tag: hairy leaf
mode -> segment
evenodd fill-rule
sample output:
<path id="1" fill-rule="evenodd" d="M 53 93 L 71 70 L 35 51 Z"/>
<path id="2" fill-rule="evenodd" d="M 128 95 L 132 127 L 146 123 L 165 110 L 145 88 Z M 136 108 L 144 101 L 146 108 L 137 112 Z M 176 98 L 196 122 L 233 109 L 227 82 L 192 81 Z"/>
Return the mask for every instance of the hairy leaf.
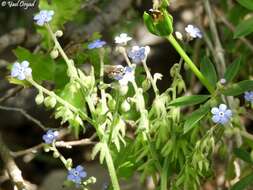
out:
<path id="1" fill-rule="evenodd" d="M 250 34 L 253 32 L 253 26 L 252 28 L 253 22 L 253 17 L 250 18 L 242 21 L 237 25 L 237 26 L 234 33 L 234 38 L 237 38 L 249 35 Z"/>
<path id="2" fill-rule="evenodd" d="M 193 95 L 191 96 L 186 96 L 180 97 L 174 100 L 169 103 L 169 106 L 174 106 L 178 107 L 183 106 L 187 106 L 199 104 L 205 101 L 209 98 L 210 98 L 210 95 Z"/>
<path id="3" fill-rule="evenodd" d="M 233 80 L 235 78 L 239 71 L 241 66 L 241 61 L 242 61 L 241 57 L 239 58 L 237 58 L 233 63 L 229 65 L 224 75 L 227 82 L 229 82 Z"/>
<path id="4" fill-rule="evenodd" d="M 246 91 L 253 90 L 253 80 L 243 80 L 245 81 L 241 81 L 232 85 L 228 88 L 223 91 L 222 93 L 227 96 L 236 96 L 242 94 Z"/>

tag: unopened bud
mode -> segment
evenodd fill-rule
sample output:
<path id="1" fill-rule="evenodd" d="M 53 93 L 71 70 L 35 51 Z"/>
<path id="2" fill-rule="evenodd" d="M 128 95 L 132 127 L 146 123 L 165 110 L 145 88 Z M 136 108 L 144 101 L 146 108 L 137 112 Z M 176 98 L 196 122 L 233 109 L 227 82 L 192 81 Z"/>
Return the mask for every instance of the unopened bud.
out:
<path id="1" fill-rule="evenodd" d="M 36 97 L 35 100 L 36 104 L 37 104 L 39 105 L 43 103 L 44 99 L 43 93 L 39 93 Z"/>
<path id="2" fill-rule="evenodd" d="M 58 50 L 54 49 L 50 52 L 50 55 L 52 59 L 56 59 L 57 58 L 59 54 Z"/>
<path id="3" fill-rule="evenodd" d="M 55 36 L 58 37 L 64 36 L 63 35 L 63 31 L 61 30 L 59 30 L 55 32 Z"/>

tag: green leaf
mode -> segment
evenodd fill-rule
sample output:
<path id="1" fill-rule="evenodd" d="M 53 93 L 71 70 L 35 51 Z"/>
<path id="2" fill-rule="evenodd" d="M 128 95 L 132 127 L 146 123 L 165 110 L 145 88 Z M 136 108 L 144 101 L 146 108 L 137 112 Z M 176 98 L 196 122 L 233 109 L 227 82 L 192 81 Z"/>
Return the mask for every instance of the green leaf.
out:
<path id="1" fill-rule="evenodd" d="M 230 190 L 243 190 L 253 183 L 253 173 L 250 174 L 243 178 L 234 185 Z"/>
<path id="2" fill-rule="evenodd" d="M 249 35 L 250 34 L 253 32 L 253 17 L 250 18 L 246 20 L 241 21 L 237 26 L 234 33 L 234 38 L 237 38 Z"/>
<path id="3" fill-rule="evenodd" d="M 180 97 L 174 100 L 169 103 L 169 106 L 174 106 L 178 107 L 183 106 L 187 106 L 199 104 L 205 101 L 209 98 L 210 98 L 210 95 L 193 95 L 191 96 L 186 96 Z"/>
<path id="4" fill-rule="evenodd" d="M 229 82 L 233 80 L 235 78 L 239 71 L 241 67 L 241 63 L 242 61 L 241 57 L 239 58 L 238 58 L 231 64 L 230 64 L 226 70 L 225 74 L 224 75 L 225 78 L 227 82 Z"/>
<path id="5" fill-rule="evenodd" d="M 209 58 L 205 56 L 201 61 L 200 66 L 200 70 L 201 72 L 207 79 L 212 85 L 215 89 L 216 85 L 218 79 L 217 78 L 217 74 L 215 68 L 213 64 Z"/>
<path id="6" fill-rule="evenodd" d="M 55 67 L 53 63 L 53 61 L 50 57 L 39 53 L 35 54 L 24 48 L 20 47 L 19 47 L 13 51 L 20 62 L 27 60 L 30 64 L 31 69 L 32 67 L 32 75 L 34 80 L 38 82 L 40 82 L 44 80 L 54 80 L 54 75 Z"/>
<path id="7" fill-rule="evenodd" d="M 242 94 L 246 91 L 253 90 L 253 80 L 243 80 L 245 81 L 241 81 L 232 85 L 228 88 L 224 90 L 223 91 L 222 93 L 227 96 L 236 96 Z"/>
<path id="8" fill-rule="evenodd" d="M 210 107 L 206 105 L 206 106 L 201 107 L 193 112 L 191 115 L 187 116 L 184 126 L 184 134 L 185 134 L 195 127 L 199 125 L 196 124 L 209 112 L 210 108 Z"/>
<path id="9" fill-rule="evenodd" d="M 238 3 L 247 9 L 252 10 L 253 12 L 253 1 L 251 0 L 237 0 Z"/>
<path id="10" fill-rule="evenodd" d="M 49 4 L 47 0 L 40 0 L 39 2 L 39 6 L 40 10 L 53 10 L 54 12 L 54 14 L 52 20 L 50 21 L 50 25 L 52 28 L 52 29 L 54 32 L 59 29 L 62 28 L 64 23 L 66 23 L 66 21 L 72 20 L 80 8 L 83 1 L 81 0 L 54 0 L 50 1 L 51 3 Z M 38 31 L 42 36 L 45 40 L 43 45 L 47 47 L 51 47 L 52 43 L 50 45 L 50 37 L 45 27 L 42 27 L 38 26 Z"/>
<path id="11" fill-rule="evenodd" d="M 70 84 L 69 82 L 61 92 L 60 95 L 61 99 L 62 98 L 77 108 L 83 111 L 87 110 L 86 109 L 86 104 L 84 100 L 84 98 L 81 92 L 81 88 L 79 84 L 76 82 L 70 82 Z"/>
<path id="12" fill-rule="evenodd" d="M 249 163 L 252 164 L 253 164 L 253 159 L 251 157 L 250 153 L 249 153 L 245 150 L 241 148 L 238 148 L 234 149 L 234 154 L 238 157 L 244 161 Z"/>

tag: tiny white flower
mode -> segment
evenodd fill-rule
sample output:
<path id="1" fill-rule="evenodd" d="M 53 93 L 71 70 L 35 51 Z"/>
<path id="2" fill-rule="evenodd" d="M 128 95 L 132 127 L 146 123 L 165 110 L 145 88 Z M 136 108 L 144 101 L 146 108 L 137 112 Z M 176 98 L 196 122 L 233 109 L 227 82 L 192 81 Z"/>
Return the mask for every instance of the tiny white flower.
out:
<path id="1" fill-rule="evenodd" d="M 185 27 L 185 31 L 189 34 L 190 37 L 195 38 L 202 38 L 202 33 L 199 28 L 192 25 L 187 25 L 187 27 Z"/>
<path id="2" fill-rule="evenodd" d="M 23 61 L 21 64 L 17 62 L 15 63 L 14 64 L 11 71 L 11 76 L 20 79 L 18 80 L 23 80 L 27 78 L 25 77 L 30 77 L 32 72 L 32 70 L 29 66 L 29 62 L 27 61 Z"/>
<path id="3" fill-rule="evenodd" d="M 47 23 L 52 20 L 52 16 L 54 15 L 54 11 L 52 10 L 47 11 L 49 10 L 41 10 L 39 13 L 34 16 L 34 19 L 39 26 L 43 26 L 46 22 Z"/>
<path id="4" fill-rule="evenodd" d="M 128 34 L 124 33 L 120 34 L 120 35 L 115 37 L 115 43 L 117 44 L 126 45 L 128 41 L 132 40 L 132 37 L 129 37 Z"/>

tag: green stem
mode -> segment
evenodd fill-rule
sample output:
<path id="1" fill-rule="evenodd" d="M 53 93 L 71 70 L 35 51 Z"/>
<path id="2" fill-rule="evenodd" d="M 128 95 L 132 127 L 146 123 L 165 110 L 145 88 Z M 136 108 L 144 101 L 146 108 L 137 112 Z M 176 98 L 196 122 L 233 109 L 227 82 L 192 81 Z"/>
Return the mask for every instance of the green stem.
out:
<path id="1" fill-rule="evenodd" d="M 142 62 L 143 66 L 146 73 L 147 74 L 147 78 L 151 81 L 151 84 L 156 96 L 160 95 L 159 94 L 159 91 L 153 78 L 147 66 L 146 61 L 147 60 L 143 61 Z"/>
<path id="2" fill-rule="evenodd" d="M 180 45 L 173 36 L 172 34 L 167 37 L 166 37 L 170 42 L 176 50 L 185 61 L 189 67 L 193 72 L 196 76 L 207 89 L 211 94 L 213 94 L 215 90 L 205 77 L 202 74 L 196 66 L 185 52 Z"/>
<path id="3" fill-rule="evenodd" d="M 59 52 L 65 61 L 68 67 L 68 70 L 70 78 L 74 78 L 73 79 L 77 78 L 78 74 L 77 75 L 77 71 L 74 65 L 73 60 L 71 60 L 69 59 L 64 51 L 61 46 L 52 30 L 49 24 L 46 24 L 45 27 L 46 27 L 54 42 L 56 48 Z"/>
<path id="4" fill-rule="evenodd" d="M 167 183 L 168 177 L 168 167 L 169 169 L 168 164 L 168 158 L 165 158 L 164 165 L 162 169 L 161 176 L 161 190 L 167 190 L 168 182 Z"/>
<path id="5" fill-rule="evenodd" d="M 75 113 L 79 113 L 82 117 L 83 119 L 88 121 L 90 124 L 94 125 L 94 124 L 93 120 L 88 117 L 85 113 L 75 107 L 74 106 L 63 99 L 55 94 L 54 92 L 48 90 L 34 81 L 32 78 L 28 78 L 27 81 L 29 82 L 36 88 L 40 91 L 41 91 L 49 96 L 54 97 L 57 101 L 58 102 L 64 106 L 68 108 Z"/>
<path id="6" fill-rule="evenodd" d="M 120 188 L 117 177 L 115 169 L 112 158 L 110 152 L 110 151 L 106 143 L 105 142 L 104 146 L 106 150 L 105 149 L 106 154 L 105 152 L 105 158 L 107 165 L 109 173 L 110 176 L 113 189 L 114 190 L 120 190 Z"/>

